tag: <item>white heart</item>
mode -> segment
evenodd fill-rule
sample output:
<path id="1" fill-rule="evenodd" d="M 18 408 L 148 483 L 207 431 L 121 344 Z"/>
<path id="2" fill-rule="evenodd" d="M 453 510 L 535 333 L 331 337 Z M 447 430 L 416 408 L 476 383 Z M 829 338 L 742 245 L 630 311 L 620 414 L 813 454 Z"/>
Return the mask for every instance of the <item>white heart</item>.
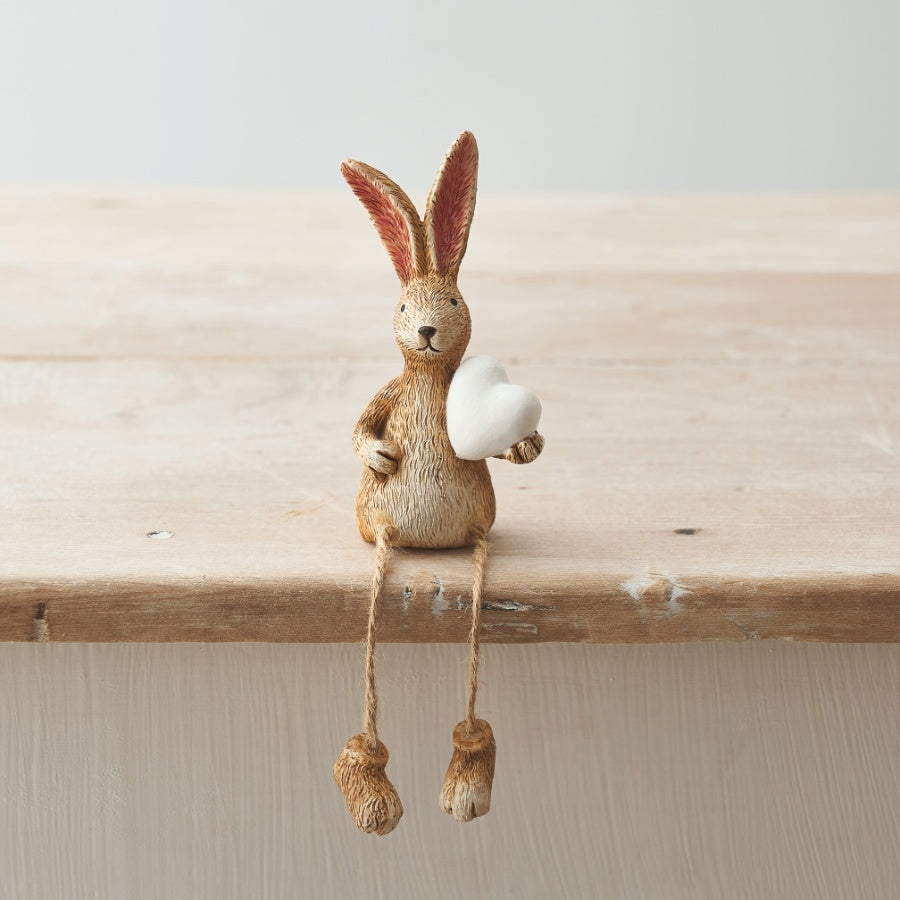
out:
<path id="1" fill-rule="evenodd" d="M 498 455 L 536 431 L 541 412 L 541 403 L 537 395 L 523 386 L 510 384 L 506 372 L 498 361 L 488 356 L 476 356 L 465 359 L 453 376 L 447 398 L 447 431 L 452 446 L 459 459 L 479 460 Z"/>

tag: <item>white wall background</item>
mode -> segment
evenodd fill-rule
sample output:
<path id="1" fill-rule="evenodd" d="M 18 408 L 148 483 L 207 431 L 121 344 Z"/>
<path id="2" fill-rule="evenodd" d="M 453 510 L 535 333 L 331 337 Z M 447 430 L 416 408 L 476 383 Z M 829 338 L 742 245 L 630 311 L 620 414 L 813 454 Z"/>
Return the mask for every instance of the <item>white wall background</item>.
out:
<path id="1" fill-rule="evenodd" d="M 894 0 L 620 0 L 612 3 L 455 0 L 447 5 L 408 0 L 303 3 L 292 0 L 29 0 L 0 6 L 0 180 L 34 182 L 157 183 L 338 189 L 337 162 L 353 155 L 383 167 L 411 190 L 426 188 L 444 150 L 463 127 L 474 130 L 482 145 L 482 190 L 725 191 L 900 188 L 900 52 L 900 5 Z"/>

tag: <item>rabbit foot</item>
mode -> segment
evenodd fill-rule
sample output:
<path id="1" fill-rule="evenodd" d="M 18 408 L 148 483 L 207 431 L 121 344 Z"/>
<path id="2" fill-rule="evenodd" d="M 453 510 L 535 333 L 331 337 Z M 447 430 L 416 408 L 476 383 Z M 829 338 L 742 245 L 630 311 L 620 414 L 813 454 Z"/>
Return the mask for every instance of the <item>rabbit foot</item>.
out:
<path id="1" fill-rule="evenodd" d="M 466 822 L 489 812 L 496 757 L 496 746 L 491 727 L 485 720 L 476 719 L 474 733 L 468 734 L 466 721 L 458 723 L 453 733 L 454 750 L 440 795 L 441 808 L 460 822 Z"/>
<path id="2" fill-rule="evenodd" d="M 334 777 L 358 828 L 365 833 L 388 834 L 396 827 L 403 813 L 403 808 L 396 790 L 385 773 L 388 756 L 387 747 L 379 740 L 372 748 L 364 734 L 359 734 L 350 739 L 334 765 Z"/>

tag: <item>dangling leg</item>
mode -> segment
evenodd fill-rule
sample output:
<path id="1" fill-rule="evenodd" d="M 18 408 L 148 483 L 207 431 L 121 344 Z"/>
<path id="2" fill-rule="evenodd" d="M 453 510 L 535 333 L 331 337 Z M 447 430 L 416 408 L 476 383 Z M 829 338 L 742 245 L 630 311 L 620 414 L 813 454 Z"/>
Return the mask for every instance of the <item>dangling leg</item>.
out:
<path id="1" fill-rule="evenodd" d="M 469 692 L 467 708 L 466 732 L 469 736 L 476 731 L 475 705 L 478 683 L 478 670 L 480 658 L 480 633 L 483 596 L 484 573 L 489 547 L 487 540 L 483 534 L 479 534 L 476 541 L 473 557 L 474 567 L 472 617 L 470 632 L 470 673 Z"/>
<path id="2" fill-rule="evenodd" d="M 496 753 L 496 746 L 490 725 L 484 720 L 475 718 L 475 710 L 480 652 L 480 629 L 483 595 L 484 574 L 489 546 L 485 533 L 479 532 L 475 539 L 472 614 L 470 637 L 470 680 L 466 719 L 457 725 L 453 733 L 454 750 L 440 795 L 441 807 L 458 821 L 465 822 L 489 812 Z"/>
<path id="3" fill-rule="evenodd" d="M 393 527 L 386 522 L 379 524 L 376 534 L 375 570 L 372 579 L 366 647 L 364 732 L 353 737 L 346 745 L 334 766 L 334 776 L 358 828 L 365 833 L 387 834 L 395 828 L 403 813 L 402 805 L 395 789 L 387 777 L 385 770 L 389 755 L 386 746 L 377 738 L 377 696 L 374 667 L 374 654 L 380 604 L 385 575 L 392 551 L 391 538 Z"/>
<path id="4" fill-rule="evenodd" d="M 381 598 L 386 571 L 392 552 L 390 540 L 390 525 L 382 525 L 376 534 L 375 549 L 375 567 L 372 581 L 367 629 L 365 676 L 365 700 L 364 731 L 367 745 L 373 753 L 379 742 L 377 736 L 377 695 L 374 665 L 375 647 Z"/>

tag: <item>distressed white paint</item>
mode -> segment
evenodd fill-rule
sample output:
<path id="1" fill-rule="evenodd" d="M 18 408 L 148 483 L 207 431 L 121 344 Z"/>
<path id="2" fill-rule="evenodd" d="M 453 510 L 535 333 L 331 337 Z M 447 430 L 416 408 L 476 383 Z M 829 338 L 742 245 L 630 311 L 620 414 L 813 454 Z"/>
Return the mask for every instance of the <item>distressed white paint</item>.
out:
<path id="1" fill-rule="evenodd" d="M 892 438 L 883 425 L 879 425 L 877 432 L 866 432 L 861 435 L 861 441 L 890 456 L 895 455 L 895 446 Z"/>
<path id="2" fill-rule="evenodd" d="M 492 723 L 500 747 L 492 811 L 483 819 L 462 827 L 438 809 L 438 793 L 451 750 L 450 733 L 463 712 L 467 662 L 464 646 L 383 646 L 378 651 L 383 737 L 391 752 L 389 771 L 407 811 L 397 832 L 382 840 L 356 833 L 332 779 L 330 767 L 347 738 L 360 724 L 362 653 L 358 645 L 7 645 L 0 647 L 0 772 L 0 896 L 5 900 L 80 898 L 203 900 L 312 897 L 467 898 L 645 897 L 650 898 L 892 898 L 900 881 L 900 724 L 900 647 L 889 645 L 816 645 L 749 642 L 737 645 L 619 646 L 550 645 L 486 647 L 479 710 Z"/>
<path id="3" fill-rule="evenodd" d="M 635 602 L 640 602 L 642 595 L 645 590 L 656 582 L 656 576 L 644 575 L 642 576 L 635 576 L 622 583 L 621 587 Z"/>
<path id="4" fill-rule="evenodd" d="M 449 609 L 449 602 L 445 595 L 443 582 L 438 578 L 435 584 L 435 590 L 432 596 L 431 605 L 432 615 L 438 618 L 442 617 L 444 612 Z"/>

